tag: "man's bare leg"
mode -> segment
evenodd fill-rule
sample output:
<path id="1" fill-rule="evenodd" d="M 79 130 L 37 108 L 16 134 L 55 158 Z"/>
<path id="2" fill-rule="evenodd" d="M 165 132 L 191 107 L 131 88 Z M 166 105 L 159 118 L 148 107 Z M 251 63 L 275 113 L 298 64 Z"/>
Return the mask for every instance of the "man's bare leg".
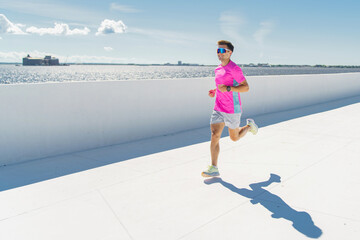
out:
<path id="1" fill-rule="evenodd" d="M 230 129 L 229 127 L 228 131 L 229 129 L 229 135 L 231 140 L 233 141 L 237 141 L 243 137 L 247 134 L 251 127 L 248 125 L 246 125 L 246 126 L 234 129 Z"/>
<path id="2" fill-rule="evenodd" d="M 217 123 L 215 124 L 211 124 L 211 147 L 210 145 L 212 164 L 213 166 L 217 166 L 220 149 L 219 143 L 221 136 L 223 130 L 225 126 L 225 123 Z"/>

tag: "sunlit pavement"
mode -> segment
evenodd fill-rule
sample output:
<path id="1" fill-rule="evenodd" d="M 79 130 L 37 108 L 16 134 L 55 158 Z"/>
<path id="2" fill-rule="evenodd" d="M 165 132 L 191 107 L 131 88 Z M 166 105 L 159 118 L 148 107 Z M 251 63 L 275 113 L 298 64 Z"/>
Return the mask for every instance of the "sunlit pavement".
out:
<path id="1" fill-rule="evenodd" d="M 257 136 L 250 134 L 236 143 L 226 137 L 221 138 L 219 164 L 220 178 L 205 179 L 200 176 L 210 162 L 210 132 L 208 127 L 201 129 L 119 145 L 66 155 L 42 159 L 0 168 L 0 240 L 99 239 L 103 240 L 118 239 L 197 239 L 307 239 L 311 238 L 332 239 L 360 239 L 360 103 L 355 102 L 348 105 L 292 119 L 261 127 Z M 264 122 L 290 112 L 259 117 L 254 120 Z"/>

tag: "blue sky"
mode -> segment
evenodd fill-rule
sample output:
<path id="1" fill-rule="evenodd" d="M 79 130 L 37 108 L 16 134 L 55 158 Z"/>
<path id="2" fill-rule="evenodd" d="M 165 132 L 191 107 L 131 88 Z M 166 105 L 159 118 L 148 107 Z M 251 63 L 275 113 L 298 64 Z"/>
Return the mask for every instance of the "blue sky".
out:
<path id="1" fill-rule="evenodd" d="M 0 0 L 0 62 L 20 62 L 22 57 L 28 53 L 39 58 L 47 53 L 60 58 L 61 62 L 148 63 L 175 63 L 179 60 L 187 63 L 218 64 L 216 53 L 216 41 L 223 39 L 231 41 L 235 47 L 232 59 L 238 64 L 247 63 L 295 64 L 360 65 L 360 16 L 360 2 L 353 0 L 334 1 L 312 0 L 293 1 L 287 0 L 260 0 L 246 1 L 241 0 L 215 1 L 211 0 L 203 1 L 156 1 L 135 0 L 127 1 L 105 0 L 101 1 L 67 0 L 58 1 L 46 0 L 35 1 L 17 0 Z"/>

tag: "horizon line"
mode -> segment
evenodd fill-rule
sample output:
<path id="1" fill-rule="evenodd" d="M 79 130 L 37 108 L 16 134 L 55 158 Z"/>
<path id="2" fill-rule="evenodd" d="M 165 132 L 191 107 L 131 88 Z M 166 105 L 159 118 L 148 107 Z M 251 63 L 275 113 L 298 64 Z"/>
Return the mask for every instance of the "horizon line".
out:
<path id="1" fill-rule="evenodd" d="M 88 62 L 85 62 L 81 63 L 63 63 L 59 65 L 65 65 L 140 65 L 144 66 L 149 65 L 149 66 L 153 65 L 160 66 L 218 66 L 218 64 L 208 64 L 186 63 L 179 64 L 175 63 L 102 63 L 100 62 L 96 63 Z M 309 64 L 280 64 L 260 63 L 241 63 L 236 65 L 247 65 L 251 67 L 258 67 L 285 66 L 294 66 L 315 67 L 345 67 L 360 68 L 360 65 L 337 65 L 317 64 L 313 64 L 315 65 Z M 22 62 L 0 62 L 0 64 L 9 64 L 22 65 Z"/>

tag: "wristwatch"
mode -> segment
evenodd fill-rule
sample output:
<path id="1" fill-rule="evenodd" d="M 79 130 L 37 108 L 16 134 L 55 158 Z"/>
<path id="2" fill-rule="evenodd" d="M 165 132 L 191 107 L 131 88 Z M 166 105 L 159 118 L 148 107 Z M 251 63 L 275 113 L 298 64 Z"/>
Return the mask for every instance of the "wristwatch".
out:
<path id="1" fill-rule="evenodd" d="M 227 86 L 226 90 L 227 88 L 227 92 L 230 92 L 231 90 L 231 86 Z"/>

